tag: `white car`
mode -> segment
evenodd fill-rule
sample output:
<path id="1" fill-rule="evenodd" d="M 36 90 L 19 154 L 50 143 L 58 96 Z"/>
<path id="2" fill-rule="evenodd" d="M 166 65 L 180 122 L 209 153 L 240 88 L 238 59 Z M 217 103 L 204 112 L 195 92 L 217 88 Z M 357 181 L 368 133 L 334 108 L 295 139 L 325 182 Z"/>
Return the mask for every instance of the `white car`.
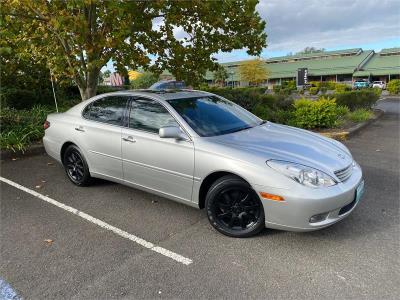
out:
<path id="1" fill-rule="evenodd" d="M 386 83 L 382 81 L 374 81 L 372 85 L 373 88 L 377 88 L 384 89 L 386 88 Z"/>
<path id="2" fill-rule="evenodd" d="M 349 215 L 359 203 L 364 187 L 361 168 L 354 160 L 348 149 L 341 143 L 304 130 L 264 121 L 237 105 L 214 94 L 198 91 L 143 90 L 139 91 L 126 91 L 99 95 L 75 106 L 64 113 L 48 115 L 45 125 L 44 145 L 48 154 L 62 163 L 69 178 L 77 186 L 89 185 L 91 177 L 103 178 L 140 189 L 199 208 L 204 208 L 211 224 L 219 231 L 229 236 L 244 237 L 254 235 L 265 227 L 297 231 L 315 230 L 334 224 Z"/>

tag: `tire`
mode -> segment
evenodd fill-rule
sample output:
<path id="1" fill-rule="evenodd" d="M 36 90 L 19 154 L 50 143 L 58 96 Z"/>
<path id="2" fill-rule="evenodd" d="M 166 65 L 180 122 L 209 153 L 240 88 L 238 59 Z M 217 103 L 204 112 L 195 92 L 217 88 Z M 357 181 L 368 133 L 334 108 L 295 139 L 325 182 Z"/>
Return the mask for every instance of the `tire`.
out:
<path id="1" fill-rule="evenodd" d="M 89 186 L 92 180 L 87 163 L 83 155 L 78 147 L 74 145 L 70 145 L 66 150 L 63 157 L 63 164 L 67 175 L 71 182 L 78 186 Z"/>
<path id="2" fill-rule="evenodd" d="M 221 233 L 230 237 L 243 238 L 255 235 L 265 228 L 265 219 L 263 206 L 258 196 L 248 183 L 233 175 L 228 175 L 222 177 L 214 182 L 210 188 L 206 196 L 206 201 L 205 205 L 209 221 L 214 228 Z"/>

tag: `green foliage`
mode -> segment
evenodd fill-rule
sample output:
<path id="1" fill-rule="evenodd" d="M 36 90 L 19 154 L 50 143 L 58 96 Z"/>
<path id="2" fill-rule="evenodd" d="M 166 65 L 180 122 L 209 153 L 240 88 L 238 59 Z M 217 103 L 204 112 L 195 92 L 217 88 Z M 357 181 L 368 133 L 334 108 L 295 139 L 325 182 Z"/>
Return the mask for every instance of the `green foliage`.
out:
<path id="1" fill-rule="evenodd" d="M 131 87 L 134 89 L 145 89 L 149 88 L 152 84 L 156 83 L 159 79 L 159 76 L 153 73 L 149 72 L 145 72 L 136 79 L 131 82 Z"/>
<path id="2" fill-rule="evenodd" d="M 336 101 L 338 105 L 343 105 L 348 107 L 352 111 L 358 108 L 363 108 L 370 109 L 376 102 L 379 98 L 379 95 L 372 89 L 364 89 L 362 90 L 356 90 L 344 92 L 339 93 L 335 95 Z"/>
<path id="3" fill-rule="evenodd" d="M 294 80 L 289 80 L 287 81 L 283 81 L 282 84 L 282 88 L 285 89 L 293 91 L 297 90 L 296 81 Z"/>
<path id="4" fill-rule="evenodd" d="M 372 90 L 378 97 L 379 98 L 380 97 L 382 93 L 382 89 L 378 88 L 372 88 Z"/>
<path id="5" fill-rule="evenodd" d="M 269 73 L 267 69 L 266 70 L 266 65 L 264 61 L 260 59 L 253 59 L 255 60 L 250 60 L 243 62 L 239 65 L 239 72 L 241 80 L 246 81 L 252 84 L 258 85 L 263 82 L 268 78 Z"/>
<path id="6" fill-rule="evenodd" d="M 354 122 L 364 122 L 368 120 L 373 116 L 373 112 L 370 110 L 365 109 L 363 108 L 359 108 L 361 109 L 357 109 L 352 112 L 349 112 L 347 116 L 349 120 L 353 121 Z"/>
<path id="7" fill-rule="evenodd" d="M 231 101 L 232 101 L 246 109 L 252 112 L 254 108 L 260 100 L 260 98 L 265 96 L 265 103 L 269 101 L 273 102 L 275 98 L 270 95 L 266 95 L 265 92 L 266 88 L 235 88 L 236 89 L 228 88 L 219 88 L 215 87 L 213 88 L 204 89 L 207 91 L 221 96 Z"/>
<path id="8" fill-rule="evenodd" d="M 249 55 L 259 55 L 266 44 L 265 22 L 256 10 L 257 0 L 221 1 L 132 1 L 128 0 L 112 1 L 39 1 L 24 0 L 13 1 L 2 1 L 2 17 L 1 35 L 15 42 L 17 52 L 27 54 L 46 62 L 59 81 L 64 78 L 77 83 L 83 100 L 95 95 L 101 68 L 112 60 L 117 70 L 122 74 L 126 73 L 126 69 L 151 68 L 154 73 L 168 70 L 179 80 L 183 80 L 189 85 L 195 85 L 200 82 L 206 71 L 215 68 L 214 55 L 220 51 L 229 52 L 233 50 L 246 48 Z M 182 39 L 173 33 L 176 28 L 181 28 L 189 38 Z M 163 26 L 153 26 L 155 21 Z M 11 28 L 17 28 L 11 36 Z M 150 57 L 156 57 L 152 65 Z M 6 45 L 8 50 L 13 47 Z"/>
<path id="9" fill-rule="evenodd" d="M 319 91 L 319 88 L 317 87 L 310 87 L 309 89 L 309 93 L 312 95 L 317 95 Z"/>
<path id="10" fill-rule="evenodd" d="M 294 102 L 294 107 L 293 118 L 290 122 L 295 126 L 308 129 L 319 128 L 329 128 L 334 127 L 337 123 L 339 116 L 337 107 L 335 99 L 322 98 L 316 101 L 309 100 L 304 98 L 298 100 Z"/>
<path id="11" fill-rule="evenodd" d="M 0 139 L 0 149 L 5 150 L 18 151 L 24 151 L 29 144 L 42 138 L 44 134 L 43 124 L 51 110 L 43 106 L 35 106 L 29 110 L 18 110 L 10 108 L 2 108 L 0 115 L 0 124 L 1 128 Z"/>
<path id="12" fill-rule="evenodd" d="M 400 92 L 400 79 L 392 79 L 387 85 L 387 89 L 390 93 L 391 94 L 399 94 Z"/>
<path id="13" fill-rule="evenodd" d="M 311 81 L 308 83 L 315 87 L 319 88 L 317 89 L 326 88 L 326 90 L 334 90 L 336 87 L 337 83 L 333 81 Z"/>
<path id="14" fill-rule="evenodd" d="M 342 93 L 348 91 L 352 90 L 351 89 L 351 87 L 349 85 L 340 83 L 336 83 L 334 90 L 335 90 L 335 93 Z"/>
<path id="15" fill-rule="evenodd" d="M 8 89 L 2 89 L 1 94 L 1 102 L 2 106 L 6 106 L 11 107 L 17 109 L 28 109 L 36 105 L 53 105 L 54 101 L 53 95 L 51 90 L 45 90 L 39 91 L 28 89 L 10 88 Z"/>
<path id="16" fill-rule="evenodd" d="M 260 118 L 264 120 L 270 120 L 272 112 L 271 108 L 265 104 L 259 103 L 257 104 L 256 104 L 252 112 L 254 114 Z"/>
<path id="17" fill-rule="evenodd" d="M 216 83 L 220 85 L 220 86 L 224 86 L 224 84 L 226 80 L 228 77 L 228 73 L 225 67 L 219 64 L 218 65 L 216 69 L 213 74 L 213 78 L 215 82 Z"/>

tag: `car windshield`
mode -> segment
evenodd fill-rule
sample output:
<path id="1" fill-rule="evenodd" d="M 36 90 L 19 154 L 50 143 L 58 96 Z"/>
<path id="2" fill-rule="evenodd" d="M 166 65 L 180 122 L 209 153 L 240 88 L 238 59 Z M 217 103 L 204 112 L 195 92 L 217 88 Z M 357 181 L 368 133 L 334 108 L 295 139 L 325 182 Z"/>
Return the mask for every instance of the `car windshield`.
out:
<path id="1" fill-rule="evenodd" d="M 231 133 L 251 128 L 259 125 L 264 122 L 246 110 L 235 104 L 217 97 L 215 96 L 205 96 L 203 97 L 167 100 L 168 102 L 182 117 L 193 129 L 196 133 L 203 137 L 222 135 Z"/>

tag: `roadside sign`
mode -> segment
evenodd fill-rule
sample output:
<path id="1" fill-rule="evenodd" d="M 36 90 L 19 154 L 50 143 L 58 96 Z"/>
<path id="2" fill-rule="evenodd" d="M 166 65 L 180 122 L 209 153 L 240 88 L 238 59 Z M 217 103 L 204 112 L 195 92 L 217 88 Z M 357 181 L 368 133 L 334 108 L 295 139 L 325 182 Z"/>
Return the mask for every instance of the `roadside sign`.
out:
<path id="1" fill-rule="evenodd" d="M 303 86 L 308 84 L 308 68 L 299 68 L 297 71 L 297 86 Z"/>

